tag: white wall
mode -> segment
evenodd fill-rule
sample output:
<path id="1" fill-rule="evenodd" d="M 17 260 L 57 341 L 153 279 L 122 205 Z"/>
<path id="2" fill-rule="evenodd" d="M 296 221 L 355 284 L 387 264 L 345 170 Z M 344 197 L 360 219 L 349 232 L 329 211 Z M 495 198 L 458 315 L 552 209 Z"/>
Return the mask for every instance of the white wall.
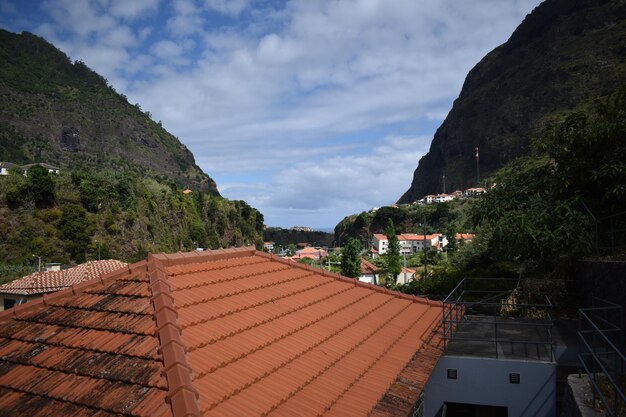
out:
<path id="1" fill-rule="evenodd" d="M 556 367 L 554 363 L 450 356 L 443 355 L 439 360 L 424 389 L 424 417 L 434 417 L 445 402 L 500 406 L 508 406 L 508 417 L 556 417 Z M 509 381 L 509 373 L 520 373 L 520 384 L 511 384 Z M 447 369 L 457 369 L 457 379 L 447 379 Z"/>

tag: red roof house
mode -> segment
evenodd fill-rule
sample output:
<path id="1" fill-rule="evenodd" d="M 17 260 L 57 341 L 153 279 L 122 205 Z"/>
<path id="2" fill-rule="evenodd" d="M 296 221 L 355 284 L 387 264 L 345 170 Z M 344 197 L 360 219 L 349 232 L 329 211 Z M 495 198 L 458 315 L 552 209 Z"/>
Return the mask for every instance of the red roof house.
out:
<path id="1" fill-rule="evenodd" d="M 11 306 L 15 303 L 19 304 L 26 301 L 41 297 L 42 294 L 54 292 L 71 287 L 72 285 L 97 278 L 103 274 L 125 267 L 127 264 L 119 260 L 108 260 L 90 261 L 68 269 L 39 272 L 34 273 L 12 281 L 6 284 L 0 285 L 0 308 L 5 305 Z"/>
<path id="2" fill-rule="evenodd" d="M 143 261 L 0 313 L 0 415 L 54 416 L 244 416 L 358 416 L 409 415 L 439 355 L 441 303 L 399 293 L 286 260 L 249 248 L 153 255 Z"/>

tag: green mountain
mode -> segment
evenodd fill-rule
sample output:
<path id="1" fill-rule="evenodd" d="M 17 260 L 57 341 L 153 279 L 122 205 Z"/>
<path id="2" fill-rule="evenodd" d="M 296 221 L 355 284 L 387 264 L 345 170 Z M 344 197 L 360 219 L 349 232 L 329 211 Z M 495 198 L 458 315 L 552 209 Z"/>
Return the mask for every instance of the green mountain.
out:
<path id="1" fill-rule="evenodd" d="M 429 152 L 420 159 L 411 186 L 397 202 L 410 203 L 428 194 L 442 193 L 444 173 L 447 191 L 475 186 L 477 182 L 475 148 L 479 147 L 479 175 L 481 180 L 515 159 L 530 153 L 531 138 L 538 136 L 546 125 L 561 118 L 565 113 L 575 109 L 586 110 L 596 97 L 605 96 L 626 83 L 626 5 L 625 1 L 577 0 L 546 0 L 527 16 L 505 44 L 498 47 L 484 57 L 468 74 L 461 92 L 444 122 L 435 133 Z"/>
<path id="2" fill-rule="evenodd" d="M 16 163 L 43 162 L 66 169 L 79 170 L 130 170 L 145 176 L 170 179 L 180 186 L 218 195 L 215 182 L 198 167 L 191 152 L 175 137 L 168 132 L 137 104 L 131 105 L 125 96 L 117 93 L 103 77 L 91 70 L 81 61 L 72 62 L 65 54 L 43 39 L 27 32 L 15 34 L 0 29 L 0 160 Z"/>
<path id="3" fill-rule="evenodd" d="M 220 196 L 213 180 L 197 166 L 190 151 L 137 105 L 131 105 L 123 95 L 117 93 L 106 80 L 79 61 L 72 64 L 66 55 L 41 38 L 29 33 L 15 34 L 0 30 L 0 161 L 23 165 L 42 162 L 61 168 L 59 173 L 49 173 L 47 169 L 32 166 L 26 177 L 18 168 L 11 168 L 8 175 L 0 176 L 0 281 L 33 271 L 33 260 L 41 256 L 43 262 L 77 263 L 86 259 L 113 258 L 128 261 L 145 258 L 146 252 L 172 252 L 200 247 L 209 248 L 250 245 L 263 246 L 263 215 L 243 201 L 230 201 Z"/>

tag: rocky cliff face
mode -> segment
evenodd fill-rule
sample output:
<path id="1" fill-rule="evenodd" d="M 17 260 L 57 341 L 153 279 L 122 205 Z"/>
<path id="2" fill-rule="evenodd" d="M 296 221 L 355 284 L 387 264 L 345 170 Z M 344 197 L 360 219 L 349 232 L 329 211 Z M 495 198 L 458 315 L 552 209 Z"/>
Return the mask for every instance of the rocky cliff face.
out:
<path id="1" fill-rule="evenodd" d="M 528 154 L 530 141 L 549 121 L 559 117 L 563 112 L 587 106 L 595 98 L 609 93 L 626 83 L 626 3 L 619 1 L 581 0 L 547 0 L 527 16 L 507 42 L 486 55 L 468 74 L 461 92 L 445 120 L 435 134 L 429 151 L 419 162 L 411 186 L 397 202 L 409 203 L 425 195 L 440 193 L 443 189 L 442 177 L 445 173 L 447 192 L 476 185 L 477 180 L 475 146 L 480 148 L 480 177 L 484 178 L 517 157 Z"/>
<path id="2" fill-rule="evenodd" d="M 152 120 L 150 114 L 142 111 L 139 105 L 131 105 L 123 95 L 117 93 L 106 80 L 79 61 L 72 63 L 67 56 L 43 39 L 29 33 L 15 34 L 0 29 L 0 160 L 18 163 L 45 162 L 65 168 L 91 170 L 111 169 L 118 170 L 130 170 L 144 175 L 169 179 L 182 187 L 187 187 L 217 195 L 218 191 L 213 180 L 196 165 L 192 153 L 176 138 L 165 130 L 160 123 Z"/>

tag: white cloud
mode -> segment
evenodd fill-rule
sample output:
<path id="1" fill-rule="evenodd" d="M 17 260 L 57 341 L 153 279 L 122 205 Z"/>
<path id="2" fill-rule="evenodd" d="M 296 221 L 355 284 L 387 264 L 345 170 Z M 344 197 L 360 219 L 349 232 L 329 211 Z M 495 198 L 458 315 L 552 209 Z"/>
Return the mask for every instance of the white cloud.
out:
<path id="1" fill-rule="evenodd" d="M 429 137 L 406 137 L 390 136 L 383 139 L 366 154 L 358 155 L 347 153 L 337 156 L 328 156 L 319 160 L 298 162 L 275 173 L 272 180 L 266 183 L 254 184 L 226 184 L 219 190 L 225 195 L 244 199 L 259 208 L 266 214 L 266 221 L 270 224 L 294 225 L 303 220 L 315 227 L 332 227 L 337 221 L 338 210 L 344 215 L 360 212 L 384 204 L 392 204 L 405 189 L 415 167 L 415 161 L 426 152 L 429 144 Z"/>
<path id="2" fill-rule="evenodd" d="M 249 0 L 205 0 L 204 3 L 206 8 L 213 10 L 225 15 L 238 16 L 243 10 L 247 8 L 250 2 Z"/>
<path id="3" fill-rule="evenodd" d="M 154 13 L 158 9 L 159 0 L 112 0 L 108 10 L 112 15 L 128 19 L 133 19 Z"/>
<path id="4" fill-rule="evenodd" d="M 115 87 L 148 110 L 193 151 L 200 166 L 210 175 L 224 180 L 218 184 L 227 196 L 257 202 L 271 224 L 289 224 L 280 218 L 315 214 L 317 225 L 331 225 L 350 212 L 393 202 L 407 189 L 420 156 L 426 151 L 434 123 L 443 119 L 460 89 L 467 72 L 489 51 L 506 40 L 522 19 L 541 0 L 477 0 L 470 3 L 451 0 L 292 0 L 284 3 L 252 2 L 245 0 L 179 0 L 171 3 L 146 0 L 140 2 L 48 0 L 43 4 L 51 19 L 39 25 L 38 32 L 116 83 Z M 161 19 L 152 23 L 144 17 L 154 15 Z"/>
<path id="5" fill-rule="evenodd" d="M 76 34 L 81 39 L 85 39 L 90 35 L 96 33 L 103 33 L 115 27 L 116 25 L 115 19 L 109 15 L 101 13 L 96 4 L 88 1 L 82 1 L 78 2 L 71 0 L 47 0 L 42 3 L 42 7 L 46 10 L 53 19 L 57 25 L 57 32 L 70 31 Z"/>
<path id="6" fill-rule="evenodd" d="M 166 60 L 171 60 L 171 59 L 180 57 L 184 53 L 184 48 L 180 45 L 174 42 L 168 40 L 164 40 L 156 43 L 151 47 L 151 52 L 159 58 Z"/>

